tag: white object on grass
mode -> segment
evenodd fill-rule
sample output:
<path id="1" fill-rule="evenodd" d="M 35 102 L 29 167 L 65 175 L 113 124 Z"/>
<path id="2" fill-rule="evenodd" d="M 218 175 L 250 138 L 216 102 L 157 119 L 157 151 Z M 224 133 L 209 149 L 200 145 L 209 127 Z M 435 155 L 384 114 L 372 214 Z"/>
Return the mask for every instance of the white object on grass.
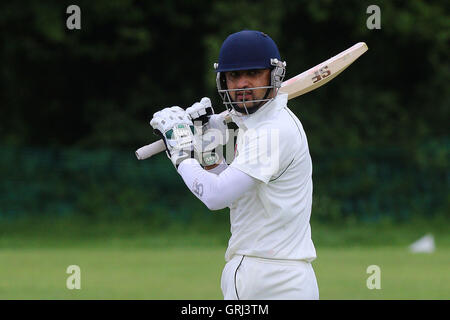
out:
<path id="1" fill-rule="evenodd" d="M 416 241 L 409 246 L 410 251 L 414 253 L 431 253 L 435 251 L 435 247 L 434 236 L 431 234 L 426 234 L 426 235 Z"/>

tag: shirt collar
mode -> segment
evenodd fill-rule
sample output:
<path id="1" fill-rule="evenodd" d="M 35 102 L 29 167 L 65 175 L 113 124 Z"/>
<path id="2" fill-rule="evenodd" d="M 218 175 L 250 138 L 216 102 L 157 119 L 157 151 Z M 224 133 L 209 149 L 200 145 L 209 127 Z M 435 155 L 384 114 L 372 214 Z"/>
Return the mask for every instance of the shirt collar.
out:
<path id="1" fill-rule="evenodd" d="M 233 113 L 231 115 L 233 121 L 241 128 L 247 129 L 256 127 L 260 123 L 271 118 L 271 114 L 272 115 L 277 112 L 283 108 L 287 105 L 288 97 L 288 93 L 278 93 L 276 97 L 271 101 L 267 103 L 254 113 L 249 115 L 237 115 Z"/>

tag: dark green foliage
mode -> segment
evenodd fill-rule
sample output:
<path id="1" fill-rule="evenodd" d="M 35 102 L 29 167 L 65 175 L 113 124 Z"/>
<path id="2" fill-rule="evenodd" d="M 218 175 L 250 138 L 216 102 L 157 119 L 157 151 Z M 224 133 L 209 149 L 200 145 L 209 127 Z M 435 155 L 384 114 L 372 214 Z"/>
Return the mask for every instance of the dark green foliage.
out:
<path id="1" fill-rule="evenodd" d="M 0 217 L 15 218 L 32 215 L 37 216 L 67 216 L 80 215 L 92 221 L 137 221 L 150 219 L 154 227 L 163 228 L 176 221 L 185 224 L 200 224 L 228 223 L 227 209 L 217 212 L 211 212 L 188 190 L 168 159 L 164 155 L 140 162 L 134 158 L 133 150 L 121 150 L 105 149 L 94 151 L 7 147 L 3 146 L 1 154 L 0 167 Z M 320 222 L 343 223 L 350 221 L 376 221 L 386 218 L 394 222 L 406 221 L 416 216 L 433 217 L 442 216 L 449 211 L 448 192 L 448 172 L 438 159 L 443 146 L 437 141 L 429 146 L 424 146 L 423 158 L 414 159 L 413 154 L 405 150 L 389 149 L 331 152 L 313 155 L 314 168 L 313 172 L 314 192 L 312 219 Z M 423 162 L 429 156 L 437 161 L 427 161 L 424 167 Z M 448 140 L 443 142 L 448 150 Z"/>
<path id="2" fill-rule="evenodd" d="M 191 210 L 201 212 L 206 209 L 190 194 L 165 158 L 138 163 L 132 155 L 135 149 L 156 139 L 148 123 L 153 113 L 166 106 L 178 105 L 185 108 L 205 96 L 211 96 L 217 112 L 222 110 L 215 87 L 215 74 L 211 65 L 216 61 L 221 43 L 228 34 L 247 28 L 265 31 L 277 42 L 283 59 L 287 60 L 287 78 L 292 77 L 360 41 L 368 43 L 369 51 L 338 77 L 324 87 L 289 102 L 289 106 L 300 118 L 307 134 L 314 165 L 315 214 L 318 219 L 339 221 L 343 216 L 377 220 L 385 214 L 400 220 L 417 213 L 422 215 L 448 213 L 449 117 L 450 103 L 449 78 L 449 1 L 377 1 L 381 11 L 381 30 L 369 30 L 366 26 L 368 1 L 306 1 L 163 0 L 159 1 L 78 1 L 81 11 L 81 30 L 68 30 L 66 9 L 72 1 L 19 1 L 4 1 L 0 5 L 0 142 L 3 147 L 0 154 L 1 215 L 40 214 L 79 214 L 98 217 L 134 217 L 159 213 L 162 225 L 175 215 L 180 219 L 191 219 Z M 181 205 L 189 202 L 190 210 Z"/>
<path id="3" fill-rule="evenodd" d="M 118 1 L 80 1 L 82 30 L 67 30 L 66 25 L 68 1 L 49 1 L 3 2 L 0 6 L 0 57 L 2 61 L 0 111 L 1 122 L 0 135 L 3 142 L 26 145 L 57 146 L 65 145 L 127 147 L 147 142 L 151 136 L 147 123 L 154 112 L 165 106 L 178 105 L 186 107 L 204 96 L 211 96 L 217 109 L 221 109 L 216 91 L 212 64 L 216 61 L 221 43 L 228 34 L 246 28 L 263 30 L 272 36 L 278 44 L 282 57 L 288 61 L 287 77 L 291 77 L 360 41 L 366 41 L 370 50 L 337 79 L 323 88 L 290 102 L 291 108 L 300 115 L 308 133 L 313 150 L 332 147 L 360 147 L 369 145 L 420 144 L 430 136 L 445 137 L 448 133 L 446 122 L 449 117 L 449 92 L 446 88 L 449 81 L 449 15 L 447 1 L 428 3 L 417 0 L 405 2 L 383 1 L 377 3 L 381 10 L 381 30 L 368 30 L 366 26 L 368 1 L 211 1 L 195 1 L 165 0 L 156 2 Z"/>

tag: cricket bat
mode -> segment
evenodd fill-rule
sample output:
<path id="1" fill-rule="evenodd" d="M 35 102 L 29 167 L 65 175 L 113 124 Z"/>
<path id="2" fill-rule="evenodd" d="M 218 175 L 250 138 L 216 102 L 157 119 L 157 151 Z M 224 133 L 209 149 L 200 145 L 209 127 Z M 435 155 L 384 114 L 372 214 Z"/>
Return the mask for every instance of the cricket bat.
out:
<path id="1" fill-rule="evenodd" d="M 288 95 L 288 100 L 307 93 L 327 83 L 332 80 L 364 53 L 368 50 L 367 44 L 363 42 L 359 42 L 346 50 L 315 66 L 306 71 L 283 82 L 278 92 L 287 93 Z M 164 141 L 160 140 L 140 148 L 135 152 L 137 159 L 142 160 L 146 159 L 165 150 L 165 146 Z M 226 116 L 228 110 L 221 113 Z"/>

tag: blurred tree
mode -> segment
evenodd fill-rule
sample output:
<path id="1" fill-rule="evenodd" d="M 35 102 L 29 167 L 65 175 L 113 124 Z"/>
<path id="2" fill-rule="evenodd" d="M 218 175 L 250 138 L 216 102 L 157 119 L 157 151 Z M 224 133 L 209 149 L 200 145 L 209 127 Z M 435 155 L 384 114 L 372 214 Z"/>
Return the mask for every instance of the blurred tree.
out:
<path id="1" fill-rule="evenodd" d="M 202 93 L 204 76 L 203 63 L 205 55 L 202 44 L 203 22 L 208 11 L 209 1 L 201 1 L 189 4 L 184 1 L 175 0 L 156 3 L 128 1 L 80 1 L 82 30 L 66 30 L 66 9 L 70 2 L 58 1 L 29 1 L 28 6 L 14 2 L 2 3 L 0 7 L 1 46 L 0 55 L 5 67 L 1 74 L 1 111 L 3 141 L 19 144 L 105 146 L 128 146 L 132 143 L 147 141 L 152 134 L 147 123 L 154 111 L 162 106 L 178 104 L 185 106 Z"/>
<path id="2" fill-rule="evenodd" d="M 448 136 L 447 122 L 449 109 L 449 91 L 444 88 L 449 79 L 448 52 L 449 23 L 448 4 L 443 1 L 430 4 L 419 1 L 398 2 L 390 1 L 378 1 L 381 11 L 381 30 L 370 30 L 366 28 L 366 8 L 372 3 L 368 1 L 351 1 L 340 2 L 323 0 L 319 1 L 285 1 L 282 34 L 290 35 L 280 39 L 288 62 L 288 77 L 307 69 L 359 41 L 366 41 L 370 50 L 335 81 L 290 103 L 308 129 L 311 148 L 318 151 L 330 148 L 390 145 L 408 145 L 412 147 L 430 137 Z"/>
<path id="3" fill-rule="evenodd" d="M 315 211 L 319 219 L 340 221 L 343 214 L 364 215 L 371 219 L 385 213 L 404 218 L 411 212 L 430 215 L 434 212 L 448 213 L 448 161 L 450 153 L 449 114 L 449 1 L 376 1 L 381 11 L 381 30 L 368 30 L 366 9 L 373 1 L 290 0 L 270 1 L 205 0 L 117 1 L 76 1 L 81 10 L 81 30 L 68 30 L 66 9 L 72 1 L 0 1 L 0 144 L 20 147 L 5 146 L 0 157 L 0 206 L 8 212 L 81 212 L 94 215 L 111 214 L 135 216 L 146 215 L 149 210 L 160 211 L 164 217 L 186 188 L 167 161 L 151 167 L 132 158 L 132 153 L 137 147 L 156 139 L 148 123 L 153 113 L 163 107 L 175 105 L 186 107 L 204 96 L 211 96 L 218 111 L 223 110 L 215 88 L 215 74 L 212 65 L 217 59 L 221 44 L 229 34 L 245 29 L 256 29 L 268 33 L 278 44 L 282 58 L 287 61 L 287 79 L 323 61 L 360 41 L 368 43 L 369 51 L 336 79 L 319 89 L 289 102 L 289 106 L 300 118 L 307 133 L 314 164 L 315 186 Z M 92 153 L 78 148 L 103 149 Z M 110 150 L 115 147 L 126 148 L 127 152 Z M 186 193 L 190 200 L 197 201 L 193 195 Z"/>
<path id="4" fill-rule="evenodd" d="M 203 96 L 211 96 L 216 105 L 220 103 L 215 87 L 215 74 L 211 64 L 216 61 L 221 43 L 231 33 L 244 29 L 259 29 L 269 34 L 278 43 L 282 57 L 288 61 L 287 79 L 360 41 L 366 41 L 370 50 L 336 80 L 322 88 L 288 103 L 301 119 L 307 131 L 312 152 L 334 148 L 360 148 L 364 146 L 399 145 L 414 148 L 430 139 L 448 137 L 447 121 L 449 117 L 449 90 L 445 90 L 449 79 L 449 3 L 444 1 L 429 3 L 417 0 L 405 2 L 393 1 L 378 1 L 381 12 L 381 30 L 368 30 L 366 25 L 368 1 L 267 1 L 214 1 L 200 0 L 189 2 L 178 0 L 146 2 L 128 0 L 116 1 L 80 1 L 76 4 L 81 8 L 81 30 L 67 30 L 66 25 L 68 1 L 43 1 L 30 0 L 23 2 L 1 2 L 0 7 L 0 57 L 3 65 L 0 75 L 0 136 L 3 143 L 26 145 L 77 145 L 87 147 L 105 146 L 133 148 L 156 138 L 151 132 L 148 121 L 156 110 L 171 105 L 186 107 Z"/>

